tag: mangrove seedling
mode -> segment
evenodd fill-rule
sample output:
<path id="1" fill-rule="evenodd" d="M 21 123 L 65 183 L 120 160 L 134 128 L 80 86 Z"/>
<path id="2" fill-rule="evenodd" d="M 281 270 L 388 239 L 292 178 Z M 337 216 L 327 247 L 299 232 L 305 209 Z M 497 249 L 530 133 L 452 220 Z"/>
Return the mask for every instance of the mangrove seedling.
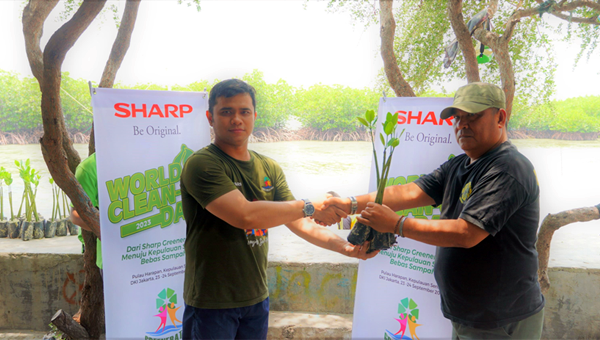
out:
<path id="1" fill-rule="evenodd" d="M 3 195 L 3 184 L 5 177 L 5 173 L 7 172 L 4 167 L 0 167 L 0 221 L 2 221 L 4 220 L 4 216 Z"/>
<path id="2" fill-rule="evenodd" d="M 13 181 L 11 173 L 4 168 L 5 167 L 0 167 L 0 220 L 4 220 L 3 203 L 3 183 L 7 185 L 8 191 L 8 197 L 10 209 L 11 220 L 14 220 L 15 218 L 13 211 L 12 200 L 12 194 L 11 185 Z"/>
<path id="3" fill-rule="evenodd" d="M 367 110 L 364 117 L 357 117 L 358 121 L 368 129 L 371 140 L 376 172 L 377 193 L 375 203 L 382 204 L 385 189 L 387 182 L 393 154 L 400 142 L 400 138 L 404 132 L 404 129 L 397 137 L 396 132 L 398 118 L 398 113 L 392 114 L 388 112 L 384 123 L 382 123 L 383 130 L 379 135 L 379 139 L 383 146 L 383 153 L 380 168 L 375 145 L 375 131 L 378 118 L 373 110 Z M 349 242 L 356 245 L 362 244 L 366 241 L 371 241 L 368 252 L 383 249 L 388 249 L 397 242 L 393 233 L 381 233 L 369 227 L 357 222 L 348 237 Z"/>
<path id="4" fill-rule="evenodd" d="M 25 162 L 14 161 L 19 171 L 19 176 L 23 179 L 24 185 L 24 190 L 23 197 L 21 205 L 25 202 L 25 217 L 28 222 L 37 221 L 39 220 L 39 216 L 37 212 L 37 207 L 35 202 L 35 198 L 40 177 L 39 172 L 32 168 L 31 168 L 29 158 Z M 35 187 L 35 192 L 32 188 L 32 183 Z M 19 210 L 19 216 L 21 211 L 21 207 Z"/>
<path id="5" fill-rule="evenodd" d="M 53 178 L 49 178 L 49 181 L 51 185 L 52 191 L 53 204 L 52 207 L 51 220 L 54 221 L 58 220 L 60 217 L 60 210 L 58 202 L 59 200 L 59 194 L 57 186 L 54 181 Z"/>
<path id="6" fill-rule="evenodd" d="M 6 171 L 3 178 L 4 179 L 4 183 L 7 185 L 8 189 L 8 197 L 10 209 L 11 219 L 9 220 L 15 220 L 15 217 L 13 209 L 12 198 L 12 192 L 11 185 L 13 181 L 12 176 L 10 172 Z"/>

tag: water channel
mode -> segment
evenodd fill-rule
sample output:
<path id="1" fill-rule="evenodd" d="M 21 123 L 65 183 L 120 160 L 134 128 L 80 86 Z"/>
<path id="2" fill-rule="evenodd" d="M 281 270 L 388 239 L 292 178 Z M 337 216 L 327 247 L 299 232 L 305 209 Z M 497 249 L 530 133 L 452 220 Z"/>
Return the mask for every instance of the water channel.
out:
<path id="1" fill-rule="evenodd" d="M 333 190 L 344 196 L 359 194 L 367 192 L 371 162 L 371 145 L 367 142 L 338 142 L 294 141 L 292 142 L 260 143 L 251 144 L 250 148 L 277 160 L 285 172 L 290 187 L 296 198 L 316 198 L 324 195 L 328 190 Z M 564 141 L 527 139 L 529 140 L 512 140 L 520 151 L 528 157 L 535 166 L 541 189 L 541 219 L 549 213 L 555 213 L 569 209 L 592 206 L 600 203 L 600 181 L 598 177 L 600 166 L 600 141 Z M 600 220 L 590 222 L 573 224 L 557 231 L 553 240 L 553 250 L 551 254 L 551 264 L 563 266 L 596 266 L 600 261 Z M 52 206 L 51 187 L 49 181 L 49 174 L 38 144 L 32 145 L 0 145 L 0 165 L 12 173 L 14 182 L 12 186 L 15 214 L 21 199 L 23 184 L 13 161 L 30 159 L 32 167 L 40 171 L 42 178 L 39 185 L 37 197 L 38 211 L 46 217 L 50 217 Z M 87 156 L 87 144 L 76 144 L 75 147 L 82 157 Z M 4 215 L 10 214 L 7 196 L 7 187 L 4 185 Z"/>

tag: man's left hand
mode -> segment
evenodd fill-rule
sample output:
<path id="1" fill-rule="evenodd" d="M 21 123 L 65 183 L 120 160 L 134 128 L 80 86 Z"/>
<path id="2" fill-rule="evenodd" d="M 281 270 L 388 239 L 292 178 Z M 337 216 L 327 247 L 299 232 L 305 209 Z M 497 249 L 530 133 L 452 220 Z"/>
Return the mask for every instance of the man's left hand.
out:
<path id="1" fill-rule="evenodd" d="M 379 252 L 379 250 L 371 252 L 372 253 L 367 254 L 367 250 L 369 249 L 369 243 L 368 241 L 360 245 L 354 245 L 348 242 L 343 247 L 341 252 L 342 254 L 350 257 L 354 257 L 362 260 L 366 260 L 375 257 Z"/>
<path id="2" fill-rule="evenodd" d="M 396 224 L 400 216 L 386 205 L 381 205 L 373 202 L 369 202 L 366 209 L 362 211 L 360 216 L 357 216 L 357 221 L 365 225 L 369 226 L 378 231 L 384 233 L 393 233 Z"/>

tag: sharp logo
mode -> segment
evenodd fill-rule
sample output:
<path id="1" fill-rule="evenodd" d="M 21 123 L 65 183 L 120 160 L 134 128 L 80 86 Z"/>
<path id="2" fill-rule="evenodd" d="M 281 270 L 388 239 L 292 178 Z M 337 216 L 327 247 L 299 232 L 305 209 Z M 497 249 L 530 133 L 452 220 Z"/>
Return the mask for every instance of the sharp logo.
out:
<path id="1" fill-rule="evenodd" d="M 163 104 L 165 105 L 152 104 L 148 110 L 149 104 L 121 103 L 116 103 L 114 106 L 115 111 L 114 116 L 121 118 L 150 118 L 155 116 L 161 118 L 183 118 L 185 114 L 193 113 L 193 109 L 192 105 L 182 104 L 177 105 L 173 104 Z"/>
<path id="2" fill-rule="evenodd" d="M 422 111 L 415 112 L 411 111 L 397 111 L 398 115 L 398 125 L 409 125 L 413 124 L 420 125 L 431 125 L 440 126 L 445 123 L 450 126 L 454 125 L 452 124 L 452 118 L 444 119 L 438 118 L 434 112 L 430 111 L 426 113 Z"/>

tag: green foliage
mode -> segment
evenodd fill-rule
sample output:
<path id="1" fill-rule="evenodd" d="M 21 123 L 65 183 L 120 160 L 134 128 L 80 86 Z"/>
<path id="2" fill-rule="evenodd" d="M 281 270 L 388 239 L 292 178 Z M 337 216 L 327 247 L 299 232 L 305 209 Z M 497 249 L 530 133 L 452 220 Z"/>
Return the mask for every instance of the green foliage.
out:
<path id="1" fill-rule="evenodd" d="M 269 84 L 264 81 L 262 72 L 255 70 L 241 78 L 256 89 L 256 102 L 257 120 L 255 124 L 255 128 L 283 128 L 291 116 L 295 114 L 295 103 L 294 98 L 295 89 L 286 82 L 280 79 L 276 84 Z"/>
<path id="2" fill-rule="evenodd" d="M 40 106 L 41 94 L 37 80 L 32 77 L 22 77 L 16 74 L 0 70 L 0 131 L 7 132 L 17 132 L 37 130 L 42 130 L 41 110 Z M 61 89 L 61 101 L 67 129 L 85 132 L 90 131 L 92 118 L 88 84 L 85 80 L 71 78 L 68 73 L 63 73 Z"/>
<path id="3" fill-rule="evenodd" d="M 7 132 L 35 129 L 41 128 L 40 108 L 41 96 L 37 82 L 34 78 L 22 78 L 16 74 L 7 72 L 0 70 L 0 130 Z"/>
<path id="4" fill-rule="evenodd" d="M 284 80 L 280 80 L 275 83 L 267 83 L 262 72 L 255 70 L 241 78 L 257 89 L 257 114 L 256 128 L 283 128 L 291 118 L 297 118 L 306 127 L 322 130 L 335 129 L 345 132 L 357 131 L 358 125 L 354 117 L 369 108 L 377 105 L 380 96 L 378 91 L 366 88 L 362 89 L 355 89 L 338 85 L 331 86 L 319 84 L 306 89 L 293 87 Z M 0 71 L 0 132 L 22 132 L 42 129 L 40 105 L 41 97 L 37 81 L 33 78 L 21 77 L 13 73 Z M 66 124 L 71 131 L 88 133 L 91 128 L 92 116 L 88 85 L 86 80 L 71 78 L 67 72 L 62 75 L 61 94 L 61 101 Z M 118 83 L 113 88 L 147 90 L 209 92 L 219 80 L 210 81 L 200 80 L 191 84 L 170 86 L 150 83 L 130 85 Z"/>
<path id="5" fill-rule="evenodd" d="M 465 79 L 464 58 L 460 52 L 449 69 L 443 69 L 444 48 L 455 38 L 447 13 L 447 1 L 437 0 L 424 1 L 420 0 L 394 1 L 394 14 L 396 21 L 396 33 L 394 47 L 401 72 L 418 96 L 423 96 L 423 92 L 434 86 L 441 86 L 452 79 Z M 569 40 L 576 36 L 581 39 L 581 50 L 575 64 L 584 52 L 591 58 L 598 44 L 599 26 L 570 23 L 555 26 L 556 19 L 547 15 L 542 18 L 538 16 L 523 19 L 517 24 L 509 45 L 510 53 L 515 75 L 517 106 L 530 106 L 547 102 L 555 90 L 554 75 L 556 64 L 554 57 L 554 41 Z M 333 11 L 340 10 L 349 12 L 356 21 L 366 25 L 379 24 L 379 8 L 372 2 L 365 0 L 329 0 L 329 8 Z M 499 1 L 497 12 L 492 20 L 492 30 L 502 36 L 508 18 L 515 12 L 517 2 Z M 500 84 L 501 80 L 497 61 L 493 57 L 491 62 L 480 66 L 480 74 L 483 81 Z M 463 15 L 466 22 L 490 3 L 483 1 L 463 1 Z M 573 14 L 582 17 L 589 17 L 600 14 L 588 9 L 578 9 Z M 538 2 L 534 0 L 519 1 L 524 9 L 539 7 Z M 387 79 L 380 75 L 378 89 L 387 90 Z"/>
<path id="6" fill-rule="evenodd" d="M 70 77 L 68 72 L 64 72 L 62 77 L 61 88 L 61 100 L 63 111 L 63 115 L 68 129 L 83 132 L 90 132 L 93 117 L 88 82 L 83 79 L 75 79 Z"/>
<path id="7" fill-rule="evenodd" d="M 516 111 L 510 122 L 510 129 L 523 129 L 544 131 L 549 130 L 564 132 L 578 132 L 583 133 L 600 131 L 600 96 L 586 96 L 566 99 L 561 101 L 554 101 L 544 104 L 531 107 L 523 107 Z"/>
<path id="8" fill-rule="evenodd" d="M 297 107 L 296 118 L 305 126 L 320 130 L 337 129 L 344 132 L 356 131 L 358 126 L 356 117 L 371 107 L 376 107 L 378 103 L 380 95 L 372 89 L 354 89 L 338 85 L 330 86 L 318 84 L 312 86 L 305 90 L 300 88 L 296 93 Z"/>

